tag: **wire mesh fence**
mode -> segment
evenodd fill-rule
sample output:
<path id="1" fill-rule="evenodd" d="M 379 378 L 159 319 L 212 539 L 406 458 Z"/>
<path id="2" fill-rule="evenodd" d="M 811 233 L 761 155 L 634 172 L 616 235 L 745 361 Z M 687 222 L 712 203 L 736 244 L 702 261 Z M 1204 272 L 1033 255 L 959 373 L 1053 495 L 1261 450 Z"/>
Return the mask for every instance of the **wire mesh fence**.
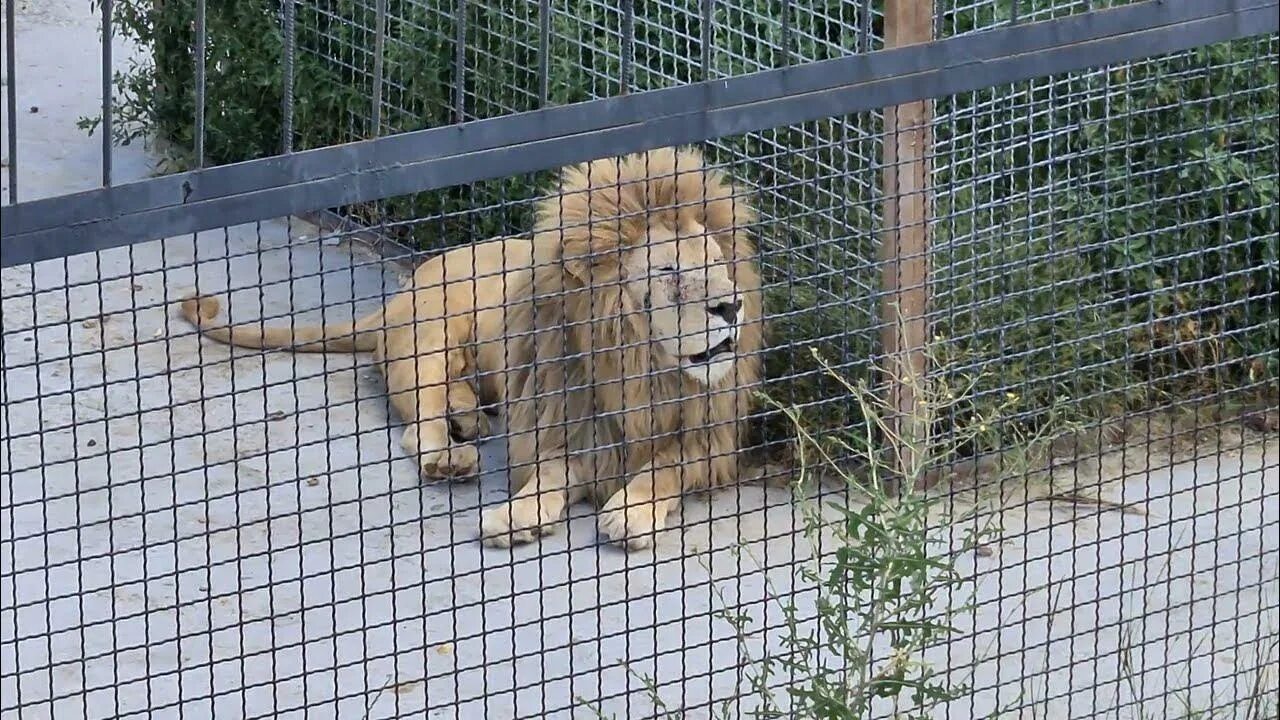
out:
<path id="1" fill-rule="evenodd" d="M 0 507 L 0 702 L 5 717 L 952 717 L 1275 717 L 1280 658 L 1280 447 L 1276 443 L 1280 333 L 1278 35 L 1266 34 L 1074 70 L 932 96 L 918 114 L 877 108 L 706 139 L 699 154 L 602 155 L 574 171 L 547 167 L 353 204 L 325 204 L 340 217 L 262 219 L 3 269 L 3 500 Z M 197 75 L 189 49 L 201 5 L 164 3 L 153 68 L 122 80 L 117 128 L 163 132 L 179 147 L 202 147 L 208 165 L 358 140 L 885 49 L 892 12 L 864 3 L 378 2 L 292 2 L 294 55 L 275 2 L 204 6 L 206 98 L 172 90 Z M 930 33 L 949 38 L 1100 10 L 1102 2 L 957 3 L 937 7 Z M 292 56 L 293 92 L 244 93 L 280 77 L 282 56 Z M 915 318 L 897 302 L 926 297 Z M 198 174 L 184 192 L 206 201 Z"/>

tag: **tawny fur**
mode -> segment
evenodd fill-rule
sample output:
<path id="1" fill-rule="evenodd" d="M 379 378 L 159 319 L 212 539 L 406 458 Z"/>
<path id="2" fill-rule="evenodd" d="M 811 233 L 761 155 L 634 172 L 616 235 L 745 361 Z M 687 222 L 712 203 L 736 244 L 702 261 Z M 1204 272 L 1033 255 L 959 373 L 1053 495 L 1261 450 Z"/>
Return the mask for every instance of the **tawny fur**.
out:
<path id="1" fill-rule="evenodd" d="M 484 513 L 480 530 L 487 544 L 527 542 L 557 526 L 570 503 L 588 496 L 602 505 L 598 524 L 603 535 L 633 548 L 647 546 L 684 493 L 734 481 L 744 421 L 761 374 L 762 306 L 754 246 L 745 232 L 756 217 L 745 199 L 720 171 L 706 169 L 697 151 L 667 149 L 615 159 L 600 160 L 564 169 L 556 192 L 540 202 L 533 240 L 501 239 L 449 251 L 420 265 L 409 286 L 379 310 L 352 323 L 288 328 L 251 323 L 229 327 L 217 321 L 218 301 L 205 296 L 183 300 L 181 312 L 207 336 L 234 345 L 302 351 L 371 351 L 385 375 L 394 408 L 408 424 L 402 443 L 417 456 L 424 476 L 462 477 L 478 470 L 478 453 L 471 441 L 488 430 L 480 405 L 506 406 L 513 499 Z M 713 331 L 725 335 L 724 323 L 708 319 L 708 306 L 738 302 L 732 357 L 702 366 L 678 358 L 708 349 Z"/>
<path id="2" fill-rule="evenodd" d="M 535 302 L 519 305 L 507 317 L 516 327 L 533 327 L 533 370 L 513 378 L 508 424 L 514 496 L 510 502 L 484 513 L 481 532 L 492 545 L 527 541 L 556 527 L 568 505 L 588 494 L 601 505 L 600 532 L 633 548 L 648 546 L 683 493 L 734 481 L 744 421 L 752 406 L 752 390 L 761 378 L 762 301 L 754 247 L 746 232 L 756 217 L 747 202 L 721 172 L 705 169 L 698 152 L 665 150 L 616 160 L 601 160 L 564 170 L 559 194 L 541 203 L 533 243 Z M 675 236 L 715 242 L 724 260 L 705 271 L 725 273 L 743 302 L 733 371 L 708 386 L 673 367 L 651 341 L 654 330 L 637 298 L 627 292 L 636 256 L 651 255 L 659 240 Z M 701 309 L 703 298 L 693 297 L 686 304 Z"/>
<path id="3" fill-rule="evenodd" d="M 466 477 L 479 471 L 479 452 L 471 441 L 488 432 L 488 422 L 481 405 L 500 405 L 505 397 L 506 334 L 505 307 L 529 295 L 532 244 L 526 239 L 501 239 L 452 250 L 427 260 L 416 269 L 406 289 L 389 300 L 382 308 L 352 323 L 312 326 L 282 327 L 251 323 L 229 326 L 218 320 L 219 301 L 209 296 L 187 298 L 181 302 L 181 313 L 207 337 L 241 347 L 286 349 L 298 352 L 372 352 L 386 379 L 392 407 L 407 424 L 401 446 L 417 458 L 423 475 L 428 478 Z"/>

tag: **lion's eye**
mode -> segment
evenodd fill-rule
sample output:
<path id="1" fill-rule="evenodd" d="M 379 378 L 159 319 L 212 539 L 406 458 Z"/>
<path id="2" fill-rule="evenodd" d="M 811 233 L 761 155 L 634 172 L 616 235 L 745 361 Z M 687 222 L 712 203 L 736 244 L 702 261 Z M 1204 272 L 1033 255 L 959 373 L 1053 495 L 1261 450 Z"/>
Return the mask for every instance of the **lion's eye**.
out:
<path id="1" fill-rule="evenodd" d="M 676 268 L 670 265 L 663 265 L 658 268 L 659 272 L 668 273 L 675 272 Z"/>

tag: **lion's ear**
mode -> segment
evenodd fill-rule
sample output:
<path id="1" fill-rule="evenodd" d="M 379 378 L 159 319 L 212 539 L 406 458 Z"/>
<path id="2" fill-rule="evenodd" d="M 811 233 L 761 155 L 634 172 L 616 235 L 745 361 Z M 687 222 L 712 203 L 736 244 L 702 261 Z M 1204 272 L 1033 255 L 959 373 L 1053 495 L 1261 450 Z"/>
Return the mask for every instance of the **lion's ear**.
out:
<path id="1" fill-rule="evenodd" d="M 609 253 L 603 253 L 593 257 L 567 257 L 563 260 L 566 272 L 587 287 L 618 283 L 623 277 L 622 265 L 616 257 L 611 257 Z"/>
<path id="2" fill-rule="evenodd" d="M 731 261 L 746 260 L 754 254 L 750 238 L 740 229 L 728 229 L 723 231 L 715 232 L 713 236 L 720 247 L 723 257 Z"/>
<path id="3" fill-rule="evenodd" d="M 730 182 L 720 172 L 714 172 L 715 182 L 709 184 L 707 189 L 708 199 L 705 203 L 705 226 L 714 233 L 725 257 L 741 260 L 755 254 L 749 231 L 757 223 L 758 215 L 746 190 Z"/>
<path id="4" fill-rule="evenodd" d="M 589 282 L 589 276 L 590 272 L 589 263 L 581 259 L 565 258 L 562 264 L 566 274 L 585 285 Z"/>

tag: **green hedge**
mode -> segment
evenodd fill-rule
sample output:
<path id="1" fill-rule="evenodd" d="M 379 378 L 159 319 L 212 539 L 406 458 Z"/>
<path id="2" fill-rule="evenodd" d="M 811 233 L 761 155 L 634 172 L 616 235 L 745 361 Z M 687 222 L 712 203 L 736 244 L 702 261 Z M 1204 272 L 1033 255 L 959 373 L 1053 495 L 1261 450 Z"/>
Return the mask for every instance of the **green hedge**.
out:
<path id="1" fill-rule="evenodd" d="M 1034 427 L 1055 407 L 1059 418 L 1086 419 L 1148 405 L 1169 393 L 1182 396 L 1271 383 L 1280 371 L 1280 272 L 1277 268 L 1277 40 L 1271 36 L 1133 64 L 1108 72 L 1079 73 L 938 100 L 936 133 L 935 328 L 951 367 L 965 372 L 961 358 L 998 364 L 974 402 L 976 412 L 1014 392 L 1023 399 L 1025 426 Z M 816 403 L 815 413 L 833 423 L 847 422 L 849 409 L 800 345 L 815 341 L 830 359 L 868 357 L 874 350 L 874 308 L 855 300 L 876 284 L 877 117 L 867 114 L 717 141 L 715 148 L 764 192 L 766 268 L 774 313 L 772 374 L 792 375 L 783 397 Z M 282 38 L 276 0 L 230 0 L 208 4 L 207 162 L 224 163 L 276 154 L 280 149 Z M 296 8 L 295 146 L 306 149 L 371 136 L 372 1 L 316 0 Z M 155 49 L 155 62 L 120 74 L 121 140 L 157 134 L 179 149 L 193 145 L 193 3 L 116 0 L 122 32 Z M 453 123 L 454 1 L 388 0 L 383 134 Z M 467 117 L 487 117 L 537 107 L 537 3 L 508 1 L 466 4 Z M 407 240 L 427 248 L 527 228 L 527 203 L 500 204 L 535 196 L 545 173 L 395 198 L 341 211 L 371 223 L 439 218 L 400 227 Z M 551 103 L 562 104 L 618 93 L 619 18 L 596 0 L 566 0 L 552 18 Z M 636 1 L 634 87 L 647 89 L 699 79 L 699 5 Z M 721 75 L 779 66 L 781 0 L 718 3 L 714 68 Z M 807 3 L 794 19 L 797 57 L 816 61 L 854 49 L 859 35 L 852 2 Z M 942 27 L 960 33 L 1001 21 L 1001 3 L 949 15 Z"/>
<path id="2" fill-rule="evenodd" d="M 280 150 L 283 47 L 278 0 L 225 0 L 207 9 L 206 163 L 221 164 L 277 154 Z M 371 137 L 373 0 L 317 0 L 297 6 L 294 86 L 295 148 L 304 149 Z M 167 139 L 169 159 L 177 168 L 190 164 L 194 126 L 194 3 L 116 0 L 119 32 L 155 49 L 155 65 L 134 67 L 116 78 L 123 99 L 118 129 L 126 142 L 148 132 Z M 387 0 L 383 134 L 445 125 L 454 122 L 454 0 Z M 466 117 L 481 118 L 537 108 L 538 3 L 509 1 L 466 4 Z M 549 93 L 551 104 L 571 103 L 618 93 L 620 34 L 618 14 L 596 1 L 572 0 L 553 13 Z M 701 29 L 697 2 L 680 12 L 667 3 L 636 2 L 634 89 L 649 89 L 698 79 Z M 781 25 L 765 18 L 776 17 L 782 2 L 756 2 L 752 13 L 719 8 L 714 63 L 716 73 L 731 74 L 778 65 Z M 528 196 L 545 176 L 488 184 L 479 198 L 475 188 L 457 188 L 387 201 L 365 220 L 418 218 L 466 212 L 484 204 Z M 812 59 L 831 57 L 854 42 L 846 26 L 857 26 L 848 5 L 818 2 L 808 13 L 819 19 L 795 45 L 796 55 Z M 516 216 L 490 211 L 467 229 L 483 232 L 525 227 L 524 208 L 515 208 Z"/>
<path id="3" fill-rule="evenodd" d="M 1026 112 L 993 112 L 1002 122 L 956 122 L 956 137 L 998 148 L 984 159 L 948 163 L 938 174 L 940 225 L 936 280 L 948 307 L 966 308 L 937 325 L 952 351 L 997 360 L 1002 380 L 1024 395 L 1028 409 L 1065 405 L 1069 415 L 1111 415 L 1161 402 L 1249 387 L 1273 394 L 1280 367 L 1280 270 L 1278 263 L 1277 41 L 1273 37 L 1209 47 L 1049 84 L 1022 84 L 999 95 L 990 91 L 962 99 L 968 108 L 992 102 L 1048 110 L 1032 120 Z M 1051 93 L 1068 91 L 1080 101 L 1056 109 Z M 963 119 L 969 111 L 957 98 L 948 109 Z"/>

